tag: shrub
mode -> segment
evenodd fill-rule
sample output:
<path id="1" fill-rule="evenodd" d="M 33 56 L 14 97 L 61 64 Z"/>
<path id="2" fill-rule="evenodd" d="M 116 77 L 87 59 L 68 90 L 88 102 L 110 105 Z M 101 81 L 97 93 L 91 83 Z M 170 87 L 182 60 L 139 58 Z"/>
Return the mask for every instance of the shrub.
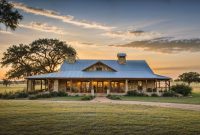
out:
<path id="1" fill-rule="evenodd" d="M 20 92 L 18 92 L 14 95 L 17 95 L 14 97 L 19 98 L 27 98 L 28 97 L 28 93 L 24 91 Z"/>
<path id="2" fill-rule="evenodd" d="M 52 97 L 50 93 L 40 93 L 42 94 L 37 94 L 36 97 L 39 98 L 51 98 Z"/>
<path id="3" fill-rule="evenodd" d="M 151 96 L 154 97 L 158 97 L 159 95 L 155 93 L 152 93 Z"/>
<path id="4" fill-rule="evenodd" d="M 147 88 L 147 92 L 152 92 L 154 90 L 151 88 Z"/>
<path id="5" fill-rule="evenodd" d="M 166 91 L 168 92 L 164 92 L 162 96 L 165 97 L 173 97 L 177 94 L 173 91 Z"/>
<path id="6" fill-rule="evenodd" d="M 87 100 L 91 100 L 95 97 L 91 96 L 84 96 L 80 99 L 86 101 Z"/>
<path id="7" fill-rule="evenodd" d="M 114 95 L 107 95 L 107 98 L 114 100 L 121 100 L 120 96 Z"/>
<path id="8" fill-rule="evenodd" d="M 171 90 L 184 96 L 187 96 L 192 93 L 192 87 L 189 86 L 184 84 L 177 84 L 172 86 L 171 85 Z"/>
<path id="9" fill-rule="evenodd" d="M 59 91 L 57 94 L 58 97 L 65 97 L 69 95 L 67 93 L 63 91 Z"/>
<path id="10" fill-rule="evenodd" d="M 126 95 L 127 96 L 148 96 L 148 95 L 142 92 L 138 92 L 137 90 L 131 90 L 133 91 L 128 91 Z"/>
<path id="11" fill-rule="evenodd" d="M 37 95 L 29 95 L 28 98 L 29 100 L 33 100 L 38 99 Z"/>
<path id="12" fill-rule="evenodd" d="M 126 95 L 127 96 L 137 96 L 138 94 L 137 90 L 130 90 L 132 91 L 128 91 Z"/>

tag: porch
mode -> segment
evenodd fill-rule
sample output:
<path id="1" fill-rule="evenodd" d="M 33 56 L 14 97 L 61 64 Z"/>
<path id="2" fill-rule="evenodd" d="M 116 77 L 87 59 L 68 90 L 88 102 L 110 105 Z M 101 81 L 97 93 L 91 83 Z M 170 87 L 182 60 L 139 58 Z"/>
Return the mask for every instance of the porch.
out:
<path id="1" fill-rule="evenodd" d="M 110 94 L 121 95 L 125 95 L 128 91 L 133 90 L 137 90 L 141 92 L 148 93 L 146 94 L 156 93 L 158 94 L 166 91 L 170 89 L 170 80 L 166 80 L 148 79 L 56 79 L 50 78 L 48 79 L 28 79 L 27 82 L 27 91 L 34 91 L 36 85 L 40 85 L 40 89 L 42 90 L 49 91 L 64 91 L 68 93 L 70 95 L 106 95 Z"/>

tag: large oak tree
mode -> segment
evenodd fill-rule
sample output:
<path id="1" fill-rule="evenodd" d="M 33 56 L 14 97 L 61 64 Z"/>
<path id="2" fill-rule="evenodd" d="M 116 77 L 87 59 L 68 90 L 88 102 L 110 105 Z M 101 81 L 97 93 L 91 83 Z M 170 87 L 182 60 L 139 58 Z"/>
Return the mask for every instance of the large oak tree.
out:
<path id="1" fill-rule="evenodd" d="M 18 25 L 19 21 L 22 20 L 23 17 L 22 16 L 18 11 L 13 9 L 13 5 L 12 4 L 7 2 L 6 0 L 0 0 L 0 25 L 1 23 L 3 24 L 7 27 L 5 28 L 10 28 L 11 30 L 15 30 Z"/>
<path id="2" fill-rule="evenodd" d="M 76 51 L 75 49 L 64 42 L 56 39 L 38 39 L 40 40 L 33 41 L 31 44 L 27 45 L 22 44 L 16 45 L 14 45 L 8 48 L 6 52 L 3 53 L 3 57 L 1 63 L 2 67 L 10 66 L 12 68 L 7 72 L 6 76 L 9 78 L 22 78 L 26 76 L 34 75 L 38 74 L 54 72 L 58 70 L 59 65 L 66 59 L 67 59 L 69 55 L 75 55 L 76 58 Z"/>
<path id="3" fill-rule="evenodd" d="M 199 82 L 200 78 L 200 74 L 196 72 L 187 72 L 185 73 L 184 73 L 180 75 L 179 76 L 177 80 L 178 81 L 182 81 L 188 83 L 189 86 L 192 82 Z"/>

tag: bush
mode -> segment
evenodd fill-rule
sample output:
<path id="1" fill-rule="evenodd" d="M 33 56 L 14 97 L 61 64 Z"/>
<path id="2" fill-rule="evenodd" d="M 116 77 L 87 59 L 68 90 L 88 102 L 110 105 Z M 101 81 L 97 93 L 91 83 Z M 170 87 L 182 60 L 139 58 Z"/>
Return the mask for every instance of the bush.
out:
<path id="1" fill-rule="evenodd" d="M 152 97 L 158 97 L 159 95 L 155 93 L 151 94 Z"/>
<path id="2" fill-rule="evenodd" d="M 18 92 L 14 95 L 17 95 L 14 97 L 19 98 L 27 98 L 28 97 L 28 93 L 24 91 L 20 92 Z"/>
<path id="3" fill-rule="evenodd" d="M 52 97 L 50 93 L 40 93 L 42 94 L 37 94 L 36 97 L 39 98 L 51 98 Z"/>
<path id="4" fill-rule="evenodd" d="M 95 97 L 91 96 L 84 96 L 80 99 L 86 101 L 87 100 L 91 100 Z"/>
<path id="5" fill-rule="evenodd" d="M 172 86 L 171 85 L 171 90 L 184 96 L 187 96 L 192 93 L 192 87 L 189 86 L 184 84 L 177 84 Z"/>
<path id="6" fill-rule="evenodd" d="M 151 88 L 147 88 L 147 92 L 152 92 L 154 90 Z"/>
<path id="7" fill-rule="evenodd" d="M 138 92 L 137 90 L 132 90 L 134 91 L 128 91 L 126 95 L 127 96 L 148 96 L 148 95 L 142 92 Z"/>
<path id="8" fill-rule="evenodd" d="M 121 100 L 120 96 L 114 95 L 107 95 L 107 98 L 114 100 Z"/>
<path id="9" fill-rule="evenodd" d="M 28 98 L 29 100 L 33 100 L 38 99 L 37 95 L 29 95 Z"/>
<path id="10" fill-rule="evenodd" d="M 173 91 L 166 91 L 168 92 L 164 92 L 162 96 L 165 97 L 173 97 L 177 94 Z"/>
<path id="11" fill-rule="evenodd" d="M 63 91 L 59 91 L 57 94 L 58 97 L 65 97 L 69 95 L 67 93 Z"/>

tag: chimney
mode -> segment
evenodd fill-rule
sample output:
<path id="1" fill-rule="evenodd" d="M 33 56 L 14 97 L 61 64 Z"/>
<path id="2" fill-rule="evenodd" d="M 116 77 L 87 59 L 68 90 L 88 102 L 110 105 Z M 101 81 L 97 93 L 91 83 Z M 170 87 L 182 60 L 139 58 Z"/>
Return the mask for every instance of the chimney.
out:
<path id="1" fill-rule="evenodd" d="M 126 64 L 126 53 L 118 53 L 117 55 L 118 59 L 118 63 L 121 64 Z"/>
<path id="2" fill-rule="evenodd" d="M 75 63 L 76 59 L 76 54 L 68 54 L 67 58 L 68 56 L 67 61 L 70 65 L 71 64 Z"/>

